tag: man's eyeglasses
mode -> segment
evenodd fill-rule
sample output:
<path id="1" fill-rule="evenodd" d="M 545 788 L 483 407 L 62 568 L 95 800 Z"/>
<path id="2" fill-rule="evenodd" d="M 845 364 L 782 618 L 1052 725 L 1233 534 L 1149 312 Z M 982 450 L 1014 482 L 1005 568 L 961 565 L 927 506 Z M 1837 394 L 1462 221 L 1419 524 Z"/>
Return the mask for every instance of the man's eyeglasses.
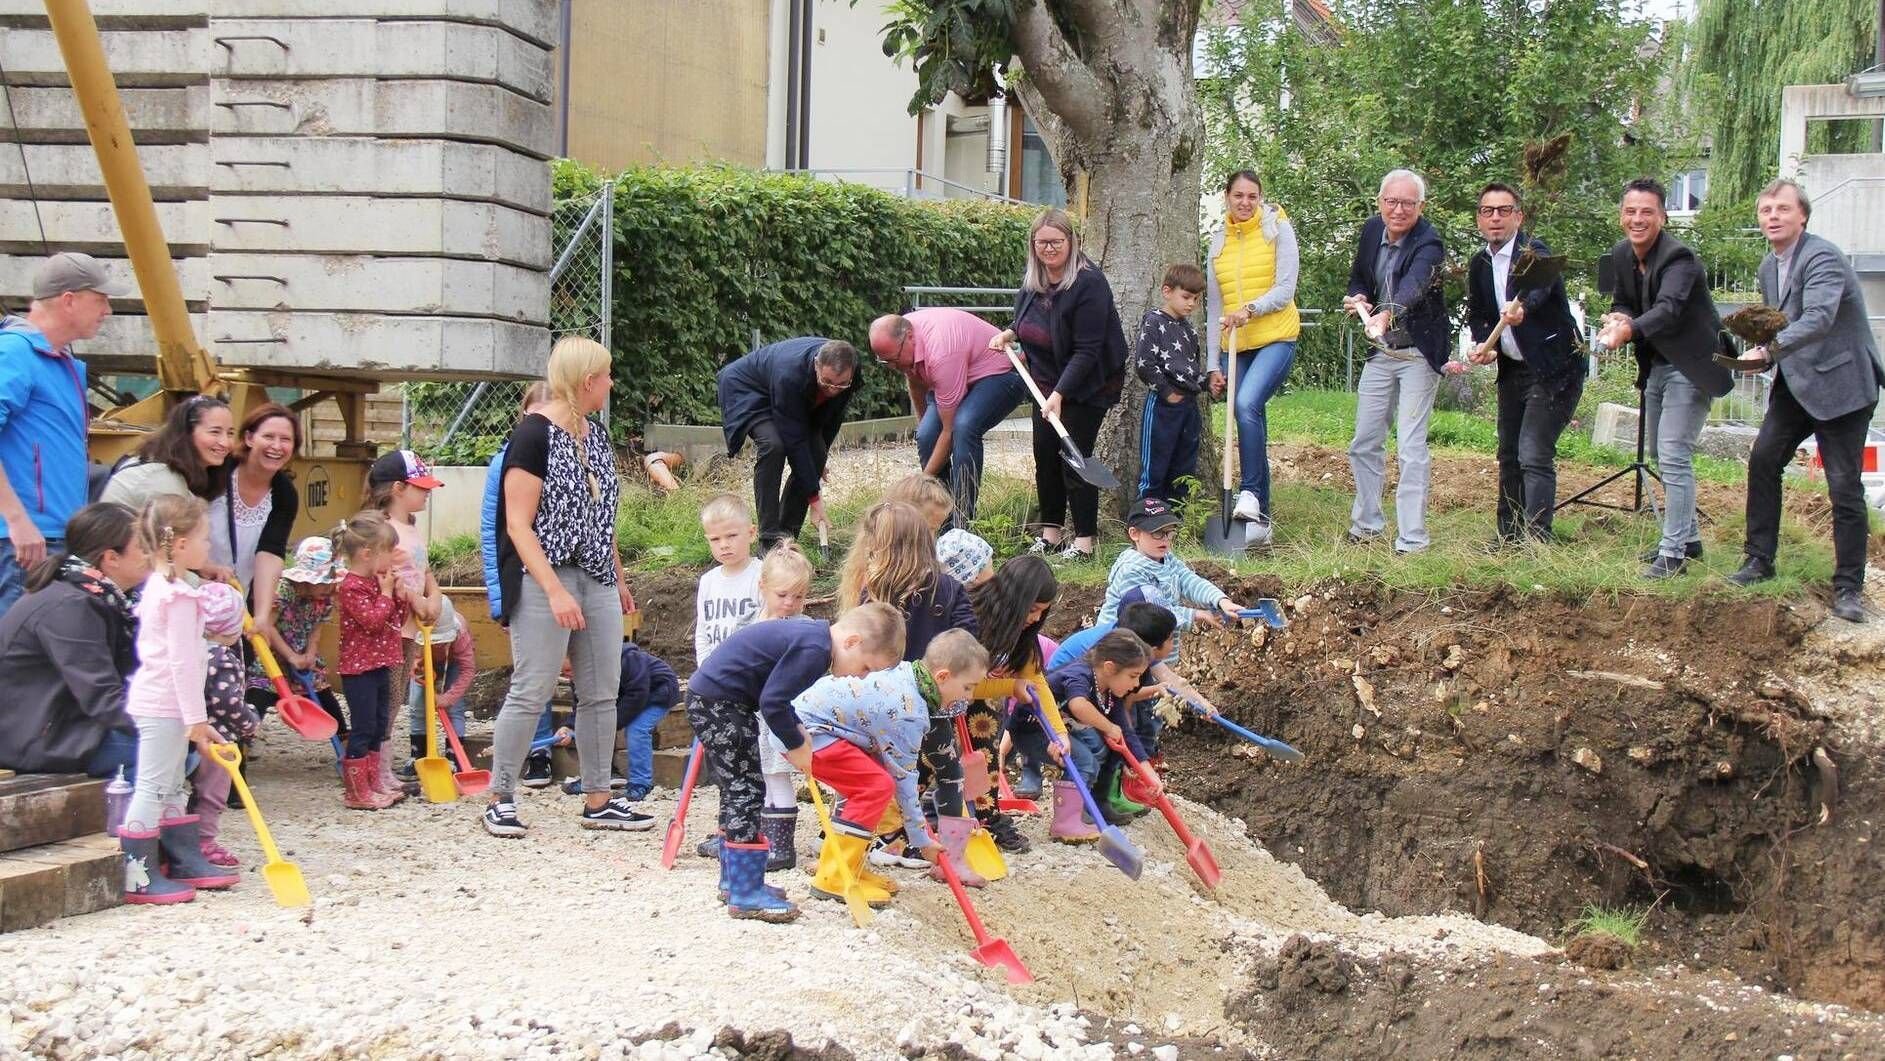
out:
<path id="1" fill-rule="evenodd" d="M 830 380 L 820 376 L 817 380 L 817 385 L 821 391 L 837 394 L 847 389 L 852 385 L 852 379 Z"/>
<path id="2" fill-rule="evenodd" d="M 1501 205 L 1482 205 L 1478 207 L 1478 215 L 1482 217 L 1508 217 L 1517 212 L 1518 206 L 1511 204 L 1503 204 Z"/>
<path id="3" fill-rule="evenodd" d="M 1048 240 L 1037 240 L 1033 241 L 1033 245 L 1036 249 L 1044 251 L 1057 251 L 1067 246 L 1067 241 L 1064 239 L 1052 239 Z"/>
<path id="4" fill-rule="evenodd" d="M 1419 206 L 1422 201 L 1415 199 L 1380 197 L 1379 202 L 1384 209 L 1405 210 L 1410 210 Z"/>

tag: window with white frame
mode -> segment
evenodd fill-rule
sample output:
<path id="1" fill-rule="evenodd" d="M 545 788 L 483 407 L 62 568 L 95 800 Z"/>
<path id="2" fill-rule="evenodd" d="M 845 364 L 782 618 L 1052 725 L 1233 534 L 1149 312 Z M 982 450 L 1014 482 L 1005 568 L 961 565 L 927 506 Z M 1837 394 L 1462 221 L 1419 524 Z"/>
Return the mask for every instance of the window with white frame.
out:
<path id="1" fill-rule="evenodd" d="M 1699 168 L 1676 174 L 1668 185 L 1668 192 L 1665 208 L 1670 215 L 1690 215 L 1699 211 L 1705 203 L 1708 177 L 1706 169 Z"/>

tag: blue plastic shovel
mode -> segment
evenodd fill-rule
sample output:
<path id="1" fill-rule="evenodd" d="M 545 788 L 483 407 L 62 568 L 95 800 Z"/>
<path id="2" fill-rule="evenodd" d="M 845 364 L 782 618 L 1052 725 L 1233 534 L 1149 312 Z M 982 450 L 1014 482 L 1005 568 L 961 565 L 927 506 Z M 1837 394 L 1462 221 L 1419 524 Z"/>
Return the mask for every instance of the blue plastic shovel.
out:
<path id="1" fill-rule="evenodd" d="M 319 703 L 318 692 L 312 673 L 308 671 L 294 671 L 295 677 L 306 690 L 310 700 Z M 329 738 L 335 756 L 334 767 L 337 774 L 343 774 L 344 747 L 340 738 L 336 735 Z"/>
<path id="2" fill-rule="evenodd" d="M 1099 849 L 1103 856 L 1130 879 L 1137 880 L 1141 876 L 1144 860 L 1143 852 L 1126 837 L 1123 831 L 1107 822 L 1076 766 L 1068 742 L 1050 726 L 1034 689 L 1030 684 L 1026 689 L 1031 707 L 1043 730 L 1062 751 L 1062 766 L 1065 776 L 1078 790 L 1087 813 L 1100 832 Z"/>
<path id="3" fill-rule="evenodd" d="M 1255 602 L 1254 606 L 1239 610 L 1238 617 L 1242 620 L 1260 620 L 1273 629 L 1284 629 L 1287 625 L 1280 602 L 1272 598 L 1262 598 Z"/>
<path id="4" fill-rule="evenodd" d="M 1233 734 L 1265 750 L 1272 757 L 1283 762 L 1295 762 L 1304 759 L 1303 753 L 1287 743 L 1258 734 L 1234 722 L 1220 714 L 1212 715 L 1197 702 L 1168 684 L 1166 690 L 1187 703 L 1196 713 L 1209 719 Z"/>

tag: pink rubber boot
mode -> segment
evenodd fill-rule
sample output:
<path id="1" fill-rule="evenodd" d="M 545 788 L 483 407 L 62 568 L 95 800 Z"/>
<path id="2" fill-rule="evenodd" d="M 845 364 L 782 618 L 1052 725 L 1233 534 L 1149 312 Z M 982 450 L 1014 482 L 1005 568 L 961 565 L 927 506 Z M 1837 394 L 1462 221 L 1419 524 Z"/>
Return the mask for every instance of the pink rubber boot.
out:
<path id="1" fill-rule="evenodd" d="M 1078 787 L 1072 782 L 1062 780 L 1054 782 L 1053 818 L 1050 827 L 1050 837 L 1058 842 L 1069 843 L 1085 843 L 1097 841 L 1099 833 L 1095 825 L 1085 817 L 1083 804 Z"/>

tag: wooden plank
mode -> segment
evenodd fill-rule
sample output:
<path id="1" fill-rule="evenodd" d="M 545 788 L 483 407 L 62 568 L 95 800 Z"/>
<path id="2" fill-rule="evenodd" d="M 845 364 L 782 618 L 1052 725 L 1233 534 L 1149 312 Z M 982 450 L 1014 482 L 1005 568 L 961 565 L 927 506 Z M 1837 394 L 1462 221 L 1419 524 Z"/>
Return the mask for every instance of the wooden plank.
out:
<path id="1" fill-rule="evenodd" d="M 124 876 L 123 861 L 116 840 L 101 833 L 0 855 L 0 933 L 43 925 L 59 917 L 80 915 L 122 905 Z"/>
<path id="2" fill-rule="evenodd" d="M 66 860 L 66 917 L 76 916 L 122 905 L 125 873 L 123 857 L 116 839 L 105 834 L 98 833 L 53 845 L 47 850 L 56 852 Z"/>
<path id="3" fill-rule="evenodd" d="M 653 745 L 655 749 L 686 748 L 690 747 L 693 739 L 693 734 L 684 705 L 676 704 L 656 727 L 654 732 Z"/>
<path id="4" fill-rule="evenodd" d="M 0 851 L 13 851 L 104 831 L 104 781 L 76 774 L 68 775 L 28 774 L 0 781 Z"/>
<path id="5" fill-rule="evenodd" d="M 688 758 L 688 748 L 670 748 L 658 750 L 653 755 L 654 783 L 658 786 L 672 790 L 677 790 L 683 782 Z M 705 773 L 703 765 L 703 781 Z"/>
<path id="6" fill-rule="evenodd" d="M 66 901 L 66 875 L 64 865 L 10 856 L 0 856 L 0 933 L 41 926 L 64 915 Z"/>

